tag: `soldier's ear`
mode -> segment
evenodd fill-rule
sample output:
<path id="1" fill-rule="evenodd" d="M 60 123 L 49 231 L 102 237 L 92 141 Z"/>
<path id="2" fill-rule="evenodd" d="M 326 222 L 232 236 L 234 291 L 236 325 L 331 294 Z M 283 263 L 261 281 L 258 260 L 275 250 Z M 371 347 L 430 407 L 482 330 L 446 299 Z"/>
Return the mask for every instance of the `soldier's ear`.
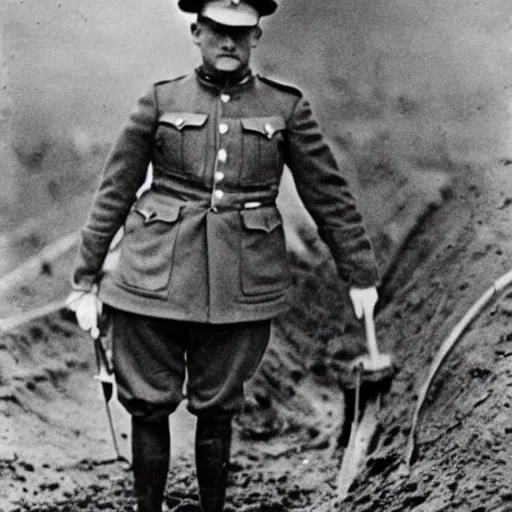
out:
<path id="1" fill-rule="evenodd" d="M 261 26 L 257 26 L 252 29 L 252 46 L 253 48 L 256 47 L 262 35 L 262 29 L 259 27 Z"/>
<path id="2" fill-rule="evenodd" d="M 197 23 L 193 23 L 190 25 L 190 29 L 192 36 L 192 40 L 194 44 L 198 45 L 199 43 L 199 38 L 201 31 L 200 25 Z"/>

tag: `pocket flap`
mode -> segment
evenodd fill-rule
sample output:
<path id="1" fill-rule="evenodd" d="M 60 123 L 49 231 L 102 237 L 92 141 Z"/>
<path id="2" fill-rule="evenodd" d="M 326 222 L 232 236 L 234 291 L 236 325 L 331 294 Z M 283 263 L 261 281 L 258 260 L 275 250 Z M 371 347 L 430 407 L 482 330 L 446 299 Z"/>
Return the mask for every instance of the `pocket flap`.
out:
<path id="1" fill-rule="evenodd" d="M 132 209 L 144 217 L 144 222 L 147 224 L 160 221 L 160 222 L 173 223 L 178 220 L 180 212 L 180 206 L 175 204 L 169 204 L 162 200 L 156 194 L 146 194 L 141 197 L 138 202 L 134 206 Z"/>
<path id="2" fill-rule="evenodd" d="M 204 125 L 209 115 L 200 113 L 178 112 L 163 112 L 159 118 L 159 122 L 162 123 L 171 125 L 177 129 L 181 130 L 186 127 L 200 127 Z"/>
<path id="3" fill-rule="evenodd" d="M 279 116 L 273 116 L 271 117 L 263 117 L 247 118 L 241 119 L 241 123 L 244 130 L 249 131 L 256 132 L 270 139 L 274 136 L 274 134 L 285 129 L 286 127 L 284 119 Z"/>
<path id="4" fill-rule="evenodd" d="M 260 230 L 269 233 L 282 224 L 282 219 L 277 209 L 273 208 L 270 209 L 258 208 L 257 209 L 243 210 L 241 213 L 244 226 L 250 230 Z"/>

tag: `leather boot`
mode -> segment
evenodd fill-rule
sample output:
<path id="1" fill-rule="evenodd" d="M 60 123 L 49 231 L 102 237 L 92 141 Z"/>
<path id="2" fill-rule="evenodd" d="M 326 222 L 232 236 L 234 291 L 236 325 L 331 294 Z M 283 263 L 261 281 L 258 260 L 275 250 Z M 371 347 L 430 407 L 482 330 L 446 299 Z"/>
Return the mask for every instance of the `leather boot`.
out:
<path id="1" fill-rule="evenodd" d="M 132 417 L 132 447 L 134 482 L 134 487 L 138 512 L 161 512 L 164 492 L 169 467 L 170 453 L 170 434 L 168 418 L 158 422 L 149 422 L 139 418 Z"/>
<path id="2" fill-rule="evenodd" d="M 227 483 L 232 431 L 231 426 L 231 418 L 219 417 L 201 417 L 197 419 L 195 451 L 197 474 L 201 507 L 203 512 L 223 512 Z"/>

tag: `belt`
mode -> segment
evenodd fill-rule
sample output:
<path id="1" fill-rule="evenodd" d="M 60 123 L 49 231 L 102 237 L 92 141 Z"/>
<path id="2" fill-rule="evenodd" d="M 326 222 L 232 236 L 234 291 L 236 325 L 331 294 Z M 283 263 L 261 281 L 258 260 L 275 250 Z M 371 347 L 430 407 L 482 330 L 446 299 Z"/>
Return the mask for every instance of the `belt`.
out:
<path id="1" fill-rule="evenodd" d="M 190 183 L 185 184 L 177 180 L 169 181 L 166 177 L 166 180 L 155 180 L 152 184 L 151 189 L 156 192 L 171 196 L 179 201 L 189 205 L 203 206 L 214 211 L 227 210 L 241 210 L 275 205 L 278 192 L 278 187 L 255 188 L 247 191 L 236 191 L 201 188 Z M 214 198 L 215 207 L 212 207 L 212 195 Z"/>

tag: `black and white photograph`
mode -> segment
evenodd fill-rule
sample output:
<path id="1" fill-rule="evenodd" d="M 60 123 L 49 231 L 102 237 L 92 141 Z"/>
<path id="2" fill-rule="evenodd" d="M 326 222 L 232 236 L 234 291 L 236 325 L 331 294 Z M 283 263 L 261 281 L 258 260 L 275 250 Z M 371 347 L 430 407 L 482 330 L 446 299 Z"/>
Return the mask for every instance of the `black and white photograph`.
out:
<path id="1" fill-rule="evenodd" d="M 0 512 L 512 512 L 512 4 L 505 0 L 4 0 L 0 4 Z"/>

